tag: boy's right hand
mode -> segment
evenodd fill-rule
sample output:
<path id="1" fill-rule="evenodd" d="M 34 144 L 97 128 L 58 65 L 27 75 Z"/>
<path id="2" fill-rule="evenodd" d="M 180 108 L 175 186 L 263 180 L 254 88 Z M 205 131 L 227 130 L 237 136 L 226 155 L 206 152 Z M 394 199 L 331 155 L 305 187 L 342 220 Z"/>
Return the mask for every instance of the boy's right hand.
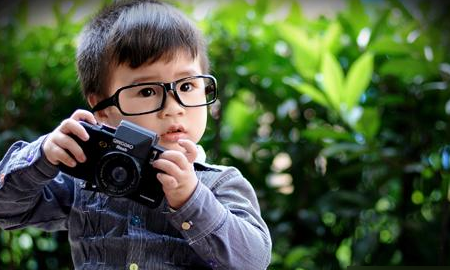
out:
<path id="1" fill-rule="evenodd" d="M 42 147 L 45 157 L 54 165 L 58 165 L 62 163 L 70 167 L 75 167 L 78 162 L 84 162 L 86 159 L 85 155 L 82 149 L 74 139 L 68 134 L 72 134 L 80 138 L 81 140 L 86 141 L 90 138 L 84 127 L 78 122 L 81 120 L 88 122 L 95 125 L 97 122 L 94 116 L 91 112 L 84 110 L 76 110 L 71 116 L 70 118 L 63 120 L 59 126 L 52 132 L 48 135 Z"/>

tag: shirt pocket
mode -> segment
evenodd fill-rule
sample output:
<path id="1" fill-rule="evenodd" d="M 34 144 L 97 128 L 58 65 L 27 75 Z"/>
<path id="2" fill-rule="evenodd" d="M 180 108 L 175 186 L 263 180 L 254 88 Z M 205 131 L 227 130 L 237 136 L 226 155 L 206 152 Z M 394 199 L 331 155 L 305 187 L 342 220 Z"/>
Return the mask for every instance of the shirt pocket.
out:
<path id="1" fill-rule="evenodd" d="M 78 223 L 81 236 L 91 238 L 100 237 L 104 238 L 113 237 L 120 237 L 127 234 L 127 207 L 123 201 L 123 200 L 110 197 L 100 192 L 96 192 L 82 189 L 79 189 L 76 205 L 76 211 L 78 214 L 74 218 Z"/>

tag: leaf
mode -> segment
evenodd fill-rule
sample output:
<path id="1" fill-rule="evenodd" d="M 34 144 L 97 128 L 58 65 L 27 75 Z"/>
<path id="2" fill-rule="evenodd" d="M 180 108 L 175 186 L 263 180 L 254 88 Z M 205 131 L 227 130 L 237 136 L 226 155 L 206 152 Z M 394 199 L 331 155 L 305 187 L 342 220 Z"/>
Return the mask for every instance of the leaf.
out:
<path id="1" fill-rule="evenodd" d="M 250 134 L 255 128 L 258 114 L 252 106 L 249 106 L 245 100 L 246 93 L 242 90 L 241 91 L 240 95 L 230 100 L 228 104 L 224 113 L 224 118 L 223 123 L 230 128 L 230 133 L 228 138 L 225 138 L 230 142 L 236 142 L 241 145 L 247 144 L 251 138 Z"/>
<path id="2" fill-rule="evenodd" d="M 382 65 L 380 69 L 380 76 L 392 75 L 401 78 L 404 82 L 409 83 L 417 76 L 421 76 L 424 80 L 434 75 L 438 75 L 439 71 L 435 68 L 432 67 L 433 63 L 429 63 L 422 60 L 409 58 L 403 58 L 399 59 L 393 59 L 389 60 Z"/>
<path id="3" fill-rule="evenodd" d="M 409 47 L 405 44 L 401 42 L 396 41 L 393 36 L 383 36 L 374 40 L 368 45 L 368 49 L 378 55 L 383 55 L 383 54 L 392 56 L 405 55 L 406 55 L 412 52 L 411 51 Z"/>
<path id="4" fill-rule="evenodd" d="M 345 92 L 343 96 L 344 100 L 347 105 L 347 109 L 350 110 L 357 104 L 361 96 L 369 85 L 372 77 L 373 71 L 373 59 L 374 57 L 372 53 L 364 53 L 353 63 L 349 70 L 347 77 L 345 81 Z"/>
<path id="5" fill-rule="evenodd" d="M 277 27 L 279 30 L 281 37 L 289 43 L 293 52 L 294 57 L 293 62 L 294 66 L 300 74 L 304 77 L 309 79 L 313 79 L 317 72 L 320 62 L 320 52 L 319 39 L 317 38 L 309 37 L 305 30 L 301 29 L 297 26 L 286 24 L 278 24 Z"/>
<path id="6" fill-rule="evenodd" d="M 328 52 L 324 54 L 321 69 L 323 76 L 323 82 L 324 90 L 328 99 L 336 111 L 340 111 L 341 95 L 343 87 L 344 76 L 343 75 L 343 71 L 339 63 L 335 57 L 330 53 Z"/>
<path id="7" fill-rule="evenodd" d="M 342 28 L 339 22 L 332 22 L 328 27 L 324 35 L 322 40 L 323 44 L 323 51 L 328 51 L 334 54 L 335 54 L 341 49 L 342 45 L 340 40 L 342 32 Z"/>
<path id="8" fill-rule="evenodd" d="M 366 12 L 363 3 L 359 0 L 351 0 L 347 3 L 349 3 L 348 12 L 346 15 L 346 17 L 350 24 L 353 30 L 354 36 L 356 38 L 358 34 L 364 27 L 368 26 L 370 22 L 369 17 Z"/>
<path id="9" fill-rule="evenodd" d="M 317 126 L 319 127 L 309 128 L 301 131 L 301 136 L 311 141 L 318 141 L 329 140 L 344 141 L 353 142 L 354 140 L 351 134 L 344 130 L 336 130 L 331 127 L 325 126 Z"/>
<path id="10" fill-rule="evenodd" d="M 363 113 L 361 117 L 355 126 L 355 130 L 360 133 L 363 134 L 366 139 L 369 140 L 373 139 L 376 134 L 377 134 L 381 124 L 381 122 L 379 114 L 378 109 L 374 107 L 373 108 L 368 107 L 364 108 Z"/>
<path id="11" fill-rule="evenodd" d="M 39 76 L 42 72 L 45 66 L 45 60 L 43 54 L 43 53 L 26 52 L 21 54 L 20 54 L 18 58 L 20 65 L 20 66 L 26 73 L 30 75 L 30 77 L 34 77 Z"/>
<path id="12" fill-rule="evenodd" d="M 305 19 L 303 14 L 303 10 L 299 1 L 292 1 L 292 6 L 291 6 L 289 15 L 286 19 L 286 22 L 291 23 L 295 25 L 301 25 L 303 24 Z"/>
<path id="13" fill-rule="evenodd" d="M 368 149 L 363 145 L 362 145 L 355 143 L 344 142 L 342 143 L 336 143 L 332 144 L 329 146 L 322 149 L 321 154 L 325 157 L 335 157 L 341 154 L 341 153 L 354 154 L 359 154 L 364 152 Z"/>
<path id="14" fill-rule="evenodd" d="M 325 107 L 329 108 L 330 106 L 329 102 L 326 99 L 322 91 L 321 91 L 312 85 L 307 83 L 300 83 L 288 82 L 289 85 L 299 92 L 306 95 L 312 99 L 315 102 Z"/>

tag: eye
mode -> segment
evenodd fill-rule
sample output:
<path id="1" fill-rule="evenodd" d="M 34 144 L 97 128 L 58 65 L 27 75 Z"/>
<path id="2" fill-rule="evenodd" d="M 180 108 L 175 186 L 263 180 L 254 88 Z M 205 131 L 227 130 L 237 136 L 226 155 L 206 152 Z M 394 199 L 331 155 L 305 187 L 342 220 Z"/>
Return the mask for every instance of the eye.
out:
<path id="1" fill-rule="evenodd" d="M 193 90 L 194 89 L 194 85 L 190 82 L 186 82 L 186 83 L 181 84 L 179 88 L 180 91 L 184 92 L 188 92 Z"/>
<path id="2" fill-rule="evenodd" d="M 156 93 L 155 89 L 154 89 L 150 87 L 146 87 L 148 88 L 144 88 L 140 90 L 139 91 L 139 95 L 143 97 L 149 97 L 155 95 Z"/>

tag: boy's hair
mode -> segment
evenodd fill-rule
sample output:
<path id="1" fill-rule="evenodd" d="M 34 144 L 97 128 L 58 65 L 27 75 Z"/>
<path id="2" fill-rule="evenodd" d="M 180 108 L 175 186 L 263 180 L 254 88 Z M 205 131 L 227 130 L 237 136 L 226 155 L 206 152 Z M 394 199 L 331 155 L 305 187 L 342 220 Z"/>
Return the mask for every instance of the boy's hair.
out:
<path id="1" fill-rule="evenodd" d="M 201 33 L 187 17 L 173 6 L 154 0 L 122 0 L 102 9 L 83 30 L 79 38 L 79 44 L 77 50 L 77 70 L 83 94 L 86 98 L 91 94 L 106 97 L 111 70 L 121 64 L 126 64 L 132 68 L 136 68 L 145 63 L 153 63 L 160 60 L 171 61 L 180 51 L 188 53 L 194 59 L 199 56 L 202 72 L 209 73 L 209 63 L 207 55 L 205 41 Z"/>

